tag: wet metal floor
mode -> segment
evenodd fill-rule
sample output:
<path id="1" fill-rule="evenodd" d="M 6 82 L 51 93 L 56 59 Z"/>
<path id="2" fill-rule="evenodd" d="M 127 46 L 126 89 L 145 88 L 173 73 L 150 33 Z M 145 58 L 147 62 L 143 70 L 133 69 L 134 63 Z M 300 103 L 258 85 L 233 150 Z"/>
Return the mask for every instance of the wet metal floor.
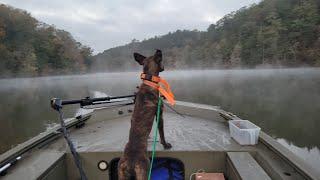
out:
<path id="1" fill-rule="evenodd" d="M 240 150 L 246 148 L 246 146 L 241 146 L 238 144 L 230 137 L 227 122 L 223 123 L 212 120 L 202 119 L 194 117 L 186 116 L 184 118 L 176 114 L 170 113 L 165 113 L 164 116 L 165 132 L 166 140 L 173 145 L 172 151 L 227 151 Z M 128 140 L 128 137 L 130 125 L 130 116 L 120 118 L 89 124 L 84 128 L 73 132 L 71 137 L 80 152 L 118 151 L 122 151 Z M 149 140 L 149 150 L 151 149 L 152 137 L 153 133 L 151 133 Z M 161 144 L 158 142 L 157 147 L 158 151 L 164 150 Z"/>

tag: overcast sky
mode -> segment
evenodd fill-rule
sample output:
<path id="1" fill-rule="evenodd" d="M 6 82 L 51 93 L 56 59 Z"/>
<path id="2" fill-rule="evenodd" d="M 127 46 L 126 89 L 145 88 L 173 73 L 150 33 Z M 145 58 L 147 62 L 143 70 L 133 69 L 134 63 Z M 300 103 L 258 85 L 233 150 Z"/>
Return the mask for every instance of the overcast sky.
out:
<path id="1" fill-rule="evenodd" d="M 165 34 L 179 29 L 183 29 L 194 30 L 192 29 L 205 30 L 211 24 L 218 20 L 226 14 L 248 5 L 259 2 L 261 0 L 112 0 L 23 0 L 0 0 L 0 2 L 19 8 L 26 10 L 33 16 L 39 20 L 48 24 L 52 24 L 59 28 L 70 32 L 74 37 L 78 41 L 93 48 L 95 53 L 101 52 L 109 48 L 125 44 L 129 42 L 134 38 L 139 40 Z"/>

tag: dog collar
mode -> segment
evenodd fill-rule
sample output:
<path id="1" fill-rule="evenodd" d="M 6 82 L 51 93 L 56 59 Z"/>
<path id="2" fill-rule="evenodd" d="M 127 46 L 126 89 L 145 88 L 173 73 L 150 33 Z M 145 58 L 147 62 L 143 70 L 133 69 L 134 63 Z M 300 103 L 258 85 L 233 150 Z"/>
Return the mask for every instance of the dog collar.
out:
<path id="1" fill-rule="evenodd" d="M 141 73 L 140 77 L 142 78 L 140 79 L 151 81 L 155 83 L 159 83 L 161 78 L 158 76 L 154 76 L 149 74 Z"/>
<path id="2" fill-rule="evenodd" d="M 175 103 L 174 95 L 173 94 L 170 87 L 169 83 L 165 80 L 157 76 L 148 75 L 144 73 L 141 74 L 141 78 L 143 81 L 143 83 L 159 91 L 160 94 L 164 96 L 169 103 L 169 104 L 174 105 Z"/>

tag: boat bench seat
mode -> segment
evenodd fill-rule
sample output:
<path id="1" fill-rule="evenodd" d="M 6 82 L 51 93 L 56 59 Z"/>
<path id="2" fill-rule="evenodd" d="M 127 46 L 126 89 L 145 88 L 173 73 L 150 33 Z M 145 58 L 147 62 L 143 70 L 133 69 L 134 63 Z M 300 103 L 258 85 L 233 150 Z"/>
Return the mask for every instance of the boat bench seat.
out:
<path id="1" fill-rule="evenodd" d="M 233 177 L 232 179 L 253 180 L 271 180 L 271 179 L 261 166 L 257 163 L 253 157 L 247 152 L 227 152 L 227 172 L 229 176 Z"/>

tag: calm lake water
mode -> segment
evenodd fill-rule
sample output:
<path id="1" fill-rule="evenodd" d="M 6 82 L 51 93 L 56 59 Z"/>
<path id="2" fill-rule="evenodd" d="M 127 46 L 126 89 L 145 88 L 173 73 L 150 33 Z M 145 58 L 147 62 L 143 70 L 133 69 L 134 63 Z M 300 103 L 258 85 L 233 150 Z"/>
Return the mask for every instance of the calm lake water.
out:
<path id="1" fill-rule="evenodd" d="M 214 70 L 165 72 L 161 75 L 169 81 L 178 100 L 188 101 L 213 105 L 217 105 L 240 116 L 241 118 L 250 120 L 258 125 L 267 133 L 276 139 L 320 171 L 320 76 L 320 69 L 272 69 L 268 70 Z M 0 80 L 0 107 L 1 111 L 0 120 L 0 153 L 1 153 L 49 128 L 57 122 L 57 114 L 50 108 L 49 101 L 51 97 L 59 97 L 63 99 L 77 99 L 88 96 L 94 97 L 107 95 L 126 95 L 131 94 L 135 91 L 135 87 L 140 84 L 139 72 L 132 72 L 128 73 L 104 73 L 74 76 L 43 77 L 39 78 L 5 79 Z M 77 110 L 77 106 L 64 108 L 66 116 L 73 116 Z"/>

